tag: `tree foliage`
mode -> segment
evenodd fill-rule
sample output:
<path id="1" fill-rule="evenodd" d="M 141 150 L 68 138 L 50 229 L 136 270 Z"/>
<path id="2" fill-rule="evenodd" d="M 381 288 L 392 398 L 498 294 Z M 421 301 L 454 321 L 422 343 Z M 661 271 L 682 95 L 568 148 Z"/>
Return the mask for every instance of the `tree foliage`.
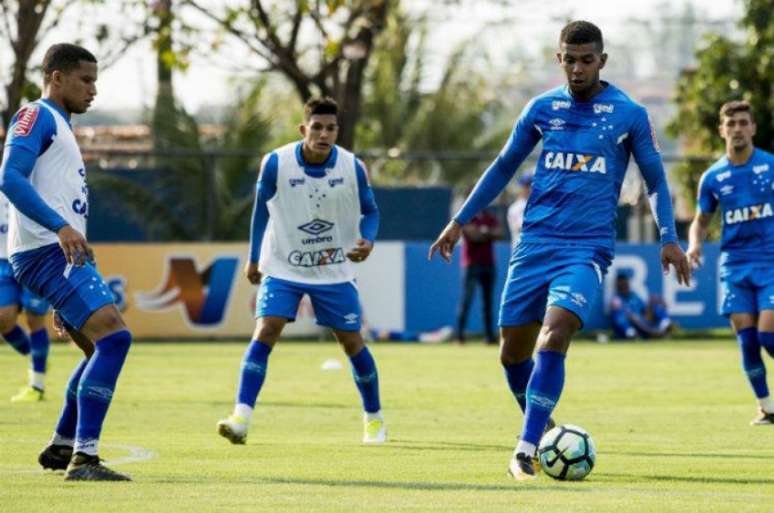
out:
<path id="1" fill-rule="evenodd" d="M 696 67 L 684 71 L 677 83 L 676 92 L 677 113 L 668 128 L 671 135 L 681 137 L 686 154 L 689 158 L 675 169 L 677 178 L 692 201 L 695 197 L 699 179 L 708 162 L 694 159 L 699 156 L 721 152 L 725 146 L 718 134 L 719 116 L 718 112 L 721 105 L 730 100 L 744 99 L 752 104 L 758 126 L 755 145 L 768 151 L 774 151 L 774 18 L 771 14 L 774 10 L 774 0 L 744 0 L 744 14 L 740 22 L 745 38 L 741 41 L 735 41 L 723 35 L 714 34 L 706 37 L 702 45 L 696 52 Z"/>
<path id="2" fill-rule="evenodd" d="M 305 101 L 314 94 L 332 96 L 341 106 L 339 143 L 350 149 L 354 143 L 355 127 L 360 117 L 364 75 L 377 38 L 383 29 L 389 12 L 397 0 L 299 0 L 294 2 L 257 0 L 235 2 L 229 5 L 210 6 L 201 0 L 182 0 L 183 4 L 190 5 L 215 23 L 224 34 L 239 42 L 255 56 L 261 64 L 257 69 L 280 73 L 292 84 L 300 98 Z M 222 38 L 215 38 L 214 46 L 218 46 Z"/>

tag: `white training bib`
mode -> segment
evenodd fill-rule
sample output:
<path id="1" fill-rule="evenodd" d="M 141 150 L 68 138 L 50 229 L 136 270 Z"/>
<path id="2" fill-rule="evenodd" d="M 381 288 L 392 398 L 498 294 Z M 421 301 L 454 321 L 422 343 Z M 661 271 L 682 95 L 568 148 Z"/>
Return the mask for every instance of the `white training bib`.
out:
<path id="1" fill-rule="evenodd" d="M 44 202 L 61 216 L 73 228 L 85 236 L 86 232 L 86 218 L 88 214 L 88 194 L 85 167 L 79 147 L 69 124 L 59 112 L 42 101 L 36 104 L 51 111 L 58 130 L 47 150 L 39 156 L 29 178 L 32 185 Z M 56 234 L 20 213 L 15 207 L 11 205 L 9 220 L 9 255 L 37 248 L 59 242 Z"/>
<path id="2" fill-rule="evenodd" d="M 10 203 L 4 194 L 0 193 L 0 260 L 8 260 L 8 235 L 9 223 Z"/>
<path id="3" fill-rule="evenodd" d="M 336 146 L 336 161 L 323 177 L 315 178 L 306 174 L 296 155 L 297 142 L 282 147 L 275 151 L 278 158 L 276 193 L 267 203 L 270 217 L 262 243 L 259 269 L 264 275 L 307 284 L 331 284 L 353 281 L 354 271 L 346 255 L 355 245 L 360 236 L 359 227 L 361 214 L 354 154 Z"/>

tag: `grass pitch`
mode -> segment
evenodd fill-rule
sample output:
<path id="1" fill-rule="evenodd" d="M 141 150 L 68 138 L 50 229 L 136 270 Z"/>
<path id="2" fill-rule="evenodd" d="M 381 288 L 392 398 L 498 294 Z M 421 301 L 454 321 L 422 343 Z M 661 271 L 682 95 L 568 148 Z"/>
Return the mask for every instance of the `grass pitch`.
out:
<path id="1" fill-rule="evenodd" d="M 750 427 L 748 423 L 755 413 L 753 399 L 739 366 L 736 345 L 730 341 L 605 345 L 580 342 L 571 347 L 564 395 L 555 414 L 557 421 L 578 424 L 590 431 L 598 448 L 597 466 L 585 482 L 556 482 L 544 475 L 534 484 L 519 484 L 506 477 L 506 469 L 522 416 L 506 387 L 495 348 L 480 346 L 371 345 L 379 370 L 390 443 L 381 447 L 363 447 L 360 403 L 344 355 L 334 343 L 280 343 L 271 356 L 267 378 L 246 446 L 233 446 L 216 434 L 215 422 L 230 412 L 244 344 L 135 344 L 131 351 L 104 429 L 101 455 L 134 478 L 132 483 L 65 483 L 61 474 L 39 471 L 35 458 L 50 436 L 61 405 L 62 390 L 79 354 L 63 344 L 52 347 L 47 402 L 18 405 L 6 401 L 24 382 L 25 362 L 8 347 L 0 347 L 0 508 L 3 513 L 50 512 L 361 512 L 642 512 L 771 512 L 774 508 L 774 427 Z M 344 370 L 322 371 L 321 363 L 332 357 L 344 363 Z"/>

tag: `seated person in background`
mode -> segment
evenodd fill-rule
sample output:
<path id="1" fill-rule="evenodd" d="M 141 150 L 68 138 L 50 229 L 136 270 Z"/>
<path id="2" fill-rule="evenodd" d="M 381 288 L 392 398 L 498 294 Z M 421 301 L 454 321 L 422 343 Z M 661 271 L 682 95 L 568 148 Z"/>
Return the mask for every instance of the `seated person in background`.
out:
<path id="1" fill-rule="evenodd" d="M 630 289 L 628 273 L 620 270 L 616 276 L 616 292 L 611 301 L 610 312 L 614 339 L 660 338 L 668 334 L 672 327 L 672 322 L 668 315 L 663 299 L 652 295 L 647 306 L 640 297 Z"/>

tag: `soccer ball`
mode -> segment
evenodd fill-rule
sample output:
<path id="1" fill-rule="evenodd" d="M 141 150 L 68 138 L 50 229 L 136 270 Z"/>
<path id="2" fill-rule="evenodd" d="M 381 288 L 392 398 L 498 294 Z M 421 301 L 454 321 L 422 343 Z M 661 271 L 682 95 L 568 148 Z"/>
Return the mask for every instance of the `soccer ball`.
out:
<path id="1" fill-rule="evenodd" d="M 595 446 L 591 437 L 583 428 L 573 425 L 566 424 L 557 426 L 545 433 L 540 442 L 538 450 L 540 465 L 545 473 L 558 480 L 582 480 L 592 471 L 595 461 Z"/>

